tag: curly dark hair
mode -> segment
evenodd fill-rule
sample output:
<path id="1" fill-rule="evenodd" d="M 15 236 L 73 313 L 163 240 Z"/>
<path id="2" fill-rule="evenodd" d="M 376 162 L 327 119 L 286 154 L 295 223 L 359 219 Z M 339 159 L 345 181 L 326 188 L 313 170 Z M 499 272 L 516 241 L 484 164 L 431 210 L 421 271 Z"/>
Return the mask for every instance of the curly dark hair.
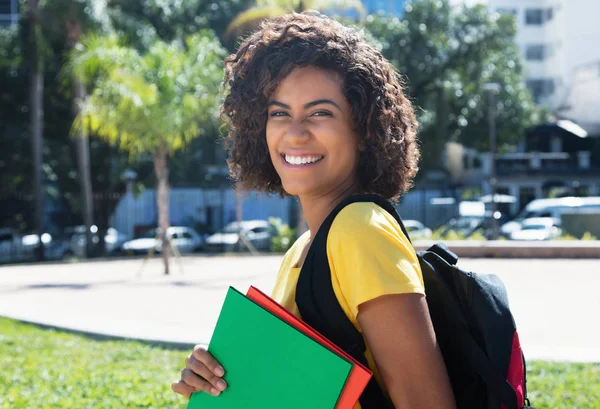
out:
<path id="1" fill-rule="evenodd" d="M 220 114 L 228 127 L 228 135 L 224 138 L 231 155 L 228 161 L 231 177 L 244 189 L 287 195 L 271 161 L 266 140 L 267 104 L 279 83 L 297 67 L 313 66 L 337 73 L 342 81 L 342 90 L 351 107 L 354 127 L 360 138 L 359 146 L 358 181 L 364 193 L 376 193 L 395 201 L 411 187 L 418 168 L 419 150 L 416 138 L 417 123 L 411 102 L 404 96 L 402 80 L 392 65 L 354 29 L 347 27 L 328 17 L 319 14 L 293 13 L 262 23 L 260 29 L 243 41 L 238 51 L 226 59 L 224 85 L 227 92 Z"/>

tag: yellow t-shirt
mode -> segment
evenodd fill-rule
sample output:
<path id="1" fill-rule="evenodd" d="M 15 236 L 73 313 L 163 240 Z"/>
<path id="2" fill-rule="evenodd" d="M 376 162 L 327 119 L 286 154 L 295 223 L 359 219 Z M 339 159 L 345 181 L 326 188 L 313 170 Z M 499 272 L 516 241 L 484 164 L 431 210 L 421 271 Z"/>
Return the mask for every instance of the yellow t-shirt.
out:
<path id="1" fill-rule="evenodd" d="M 413 248 L 393 217 L 382 208 L 373 203 L 354 203 L 344 208 L 337 216 L 331 226 L 327 241 L 327 252 L 334 292 L 345 314 L 361 334 L 362 330 L 357 320 L 359 305 L 380 296 L 392 294 L 415 293 L 424 294 L 424 285 L 419 263 Z M 295 301 L 296 288 L 301 266 L 296 266 L 310 235 L 309 231 L 299 238 L 284 256 L 272 295 L 275 300 L 294 314 L 301 317 Z M 366 357 L 369 365 L 382 389 L 386 390 L 367 345 Z M 358 402 L 354 409 L 361 409 Z"/>

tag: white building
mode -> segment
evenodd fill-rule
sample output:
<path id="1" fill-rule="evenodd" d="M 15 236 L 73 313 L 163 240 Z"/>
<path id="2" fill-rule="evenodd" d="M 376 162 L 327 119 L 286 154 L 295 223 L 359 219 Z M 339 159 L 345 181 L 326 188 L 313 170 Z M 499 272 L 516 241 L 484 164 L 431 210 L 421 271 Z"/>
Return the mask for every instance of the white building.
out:
<path id="1" fill-rule="evenodd" d="M 489 0 L 488 5 L 492 11 L 514 15 L 517 25 L 516 41 L 521 51 L 526 71 L 526 82 L 533 95 L 535 101 L 553 108 L 558 104 L 564 93 L 568 72 L 566 64 L 566 50 L 568 46 L 566 41 L 565 0 Z"/>
<path id="2" fill-rule="evenodd" d="M 552 109 L 556 108 L 564 99 L 572 81 L 575 71 L 581 66 L 600 60 L 600 47 L 596 46 L 600 41 L 600 27 L 597 23 L 597 18 L 600 14 L 600 1 L 596 0 L 487 0 L 488 6 L 493 11 L 514 15 L 517 23 L 517 33 L 516 40 L 522 54 L 526 69 L 527 86 L 531 90 L 536 102 L 546 104 Z"/>
<path id="3" fill-rule="evenodd" d="M 4 26 L 8 26 L 17 23 L 19 17 L 18 10 L 18 6 L 19 0 L 0 0 L 0 27 Z"/>

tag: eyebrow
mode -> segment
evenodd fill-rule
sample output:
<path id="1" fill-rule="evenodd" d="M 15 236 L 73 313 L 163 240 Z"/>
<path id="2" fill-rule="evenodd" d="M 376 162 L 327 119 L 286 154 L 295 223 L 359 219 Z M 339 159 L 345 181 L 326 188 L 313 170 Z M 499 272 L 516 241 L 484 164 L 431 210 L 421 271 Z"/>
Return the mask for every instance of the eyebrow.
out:
<path id="1" fill-rule="evenodd" d="M 338 104 L 331 100 L 327 99 L 320 99 L 318 100 L 312 101 L 305 104 L 304 105 L 304 109 L 307 109 L 317 105 L 324 104 L 329 104 L 334 106 L 341 110 L 340 106 Z M 291 109 L 291 107 L 290 106 L 279 101 L 273 100 L 268 103 L 268 106 L 274 105 L 277 106 L 287 109 Z"/>

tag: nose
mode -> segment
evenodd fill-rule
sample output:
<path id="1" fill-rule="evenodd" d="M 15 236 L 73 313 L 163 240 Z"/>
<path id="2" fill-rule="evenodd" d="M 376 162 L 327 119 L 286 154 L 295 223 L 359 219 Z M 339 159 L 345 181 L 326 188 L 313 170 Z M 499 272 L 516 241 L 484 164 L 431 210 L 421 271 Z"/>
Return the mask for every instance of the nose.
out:
<path id="1" fill-rule="evenodd" d="M 310 132 L 303 121 L 299 120 L 290 122 L 289 126 L 286 131 L 284 137 L 291 143 L 303 143 L 307 141 L 311 136 Z"/>

